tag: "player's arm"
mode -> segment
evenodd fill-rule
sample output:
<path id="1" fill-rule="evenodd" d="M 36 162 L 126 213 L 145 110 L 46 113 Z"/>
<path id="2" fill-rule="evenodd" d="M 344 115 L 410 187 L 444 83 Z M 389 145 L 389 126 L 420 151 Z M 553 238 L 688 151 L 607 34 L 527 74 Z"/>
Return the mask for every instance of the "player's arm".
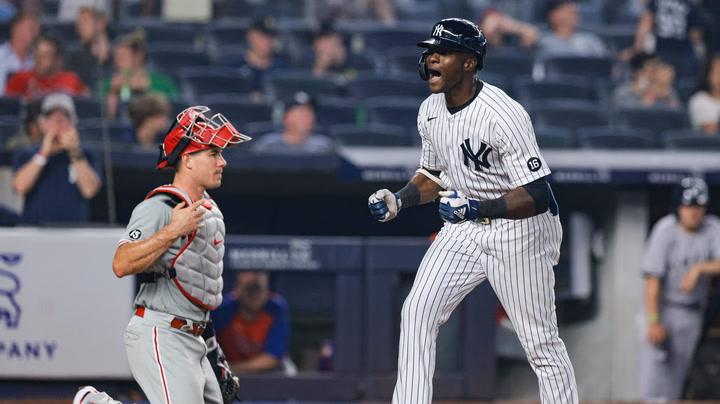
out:
<path id="1" fill-rule="evenodd" d="M 638 24 L 635 36 L 633 47 L 634 52 L 639 52 L 643 51 L 647 35 L 652 31 L 653 25 L 654 13 L 648 10 L 643 13 Z"/>
<path id="2" fill-rule="evenodd" d="M 648 324 L 647 337 L 650 342 L 655 345 L 659 345 L 663 343 L 667 337 L 667 332 L 660 321 L 659 312 L 660 314 L 659 306 L 661 286 L 661 279 L 654 276 L 645 276 L 644 293 L 644 297 L 646 312 L 648 320 Z"/>
<path id="3" fill-rule="evenodd" d="M 496 199 L 482 201 L 471 199 L 457 191 L 443 191 L 439 193 L 441 197 L 439 208 L 440 216 L 446 221 L 452 223 L 460 223 L 465 221 L 486 218 L 490 219 L 497 218 L 520 219 L 531 217 L 546 211 L 555 203 L 550 187 L 544 176 L 536 180 L 515 189 Z"/>
<path id="4" fill-rule="evenodd" d="M 266 352 L 262 352 L 248 360 L 240 362 L 234 362 L 230 364 L 231 370 L 236 373 L 248 373 L 272 370 L 280 367 L 280 361 L 274 356 Z"/>
<path id="5" fill-rule="evenodd" d="M 720 260 L 709 260 L 700 262 L 692 266 L 688 272 L 684 276 L 681 282 L 681 289 L 688 294 L 692 294 L 701 275 L 712 276 L 720 275 Z"/>
<path id="6" fill-rule="evenodd" d="M 186 208 L 184 201 L 173 208 L 171 222 L 145 240 L 123 243 L 117 248 L 112 265 L 114 274 L 118 277 L 140 273 L 145 271 L 164 254 L 177 238 L 190 234 L 201 226 L 203 215 L 203 208 L 199 206 L 205 201 L 201 199 Z"/>
<path id="7" fill-rule="evenodd" d="M 368 204 L 373 217 L 379 221 L 384 222 L 391 220 L 396 217 L 401 209 L 406 209 L 413 206 L 428 203 L 435 200 L 442 189 L 439 178 L 439 172 L 434 172 L 421 168 L 413 177 L 406 186 L 394 193 L 386 189 L 382 189 L 377 191 L 370 196 Z"/>

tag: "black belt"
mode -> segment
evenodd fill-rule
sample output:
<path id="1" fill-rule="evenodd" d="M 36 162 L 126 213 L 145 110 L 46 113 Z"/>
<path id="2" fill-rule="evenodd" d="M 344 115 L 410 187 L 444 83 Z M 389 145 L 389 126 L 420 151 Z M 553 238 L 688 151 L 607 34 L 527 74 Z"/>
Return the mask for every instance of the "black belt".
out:
<path id="1" fill-rule="evenodd" d="M 668 300 L 663 300 L 664 303 L 670 306 L 696 311 L 702 311 L 703 309 L 702 305 L 698 302 L 693 303 L 687 302 L 679 302 Z"/>

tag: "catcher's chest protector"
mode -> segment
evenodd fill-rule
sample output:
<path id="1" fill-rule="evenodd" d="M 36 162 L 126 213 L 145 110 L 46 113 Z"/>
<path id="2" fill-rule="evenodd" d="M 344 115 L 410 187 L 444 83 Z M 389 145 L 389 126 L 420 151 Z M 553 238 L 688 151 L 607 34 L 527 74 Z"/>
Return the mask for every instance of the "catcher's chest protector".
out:
<path id="1" fill-rule="evenodd" d="M 207 310 L 212 310 L 219 306 L 222 301 L 223 278 L 222 280 L 224 248 L 225 228 L 222 214 L 216 203 L 206 193 L 204 197 L 206 202 L 202 205 L 205 209 L 202 225 L 198 230 L 190 235 L 180 239 L 182 245 L 178 253 L 171 262 L 168 270 L 174 269 L 175 275 L 172 279 L 174 283 L 186 298 L 196 305 Z M 166 185 L 157 188 L 148 194 L 146 199 L 160 193 L 169 194 L 186 202 L 186 207 L 194 203 L 185 192 L 172 186 Z"/>

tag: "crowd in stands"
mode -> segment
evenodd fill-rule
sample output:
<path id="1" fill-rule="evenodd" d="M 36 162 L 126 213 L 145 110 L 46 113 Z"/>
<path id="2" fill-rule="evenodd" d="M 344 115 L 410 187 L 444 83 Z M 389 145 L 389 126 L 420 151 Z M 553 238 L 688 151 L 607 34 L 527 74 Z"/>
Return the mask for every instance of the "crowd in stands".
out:
<path id="1" fill-rule="evenodd" d="M 448 10 L 463 10 L 481 26 L 488 38 L 488 53 L 480 78 L 503 89 L 523 104 L 532 117 L 541 148 L 720 148 L 720 58 L 718 54 L 718 7 L 710 0 L 637 0 L 630 2 L 605 1 L 613 13 L 591 1 L 549 0 L 538 2 L 537 12 L 513 15 L 512 0 L 483 2 L 482 7 L 458 0 L 431 2 L 423 0 L 291 1 L 189 1 L 191 13 L 201 9 L 203 4 L 212 6 L 208 21 L 174 21 L 165 1 L 5 0 L 0 8 L 0 18 L 6 21 L 0 33 L 0 150 L 15 153 L 16 168 L 35 160 L 26 148 L 34 146 L 48 163 L 38 173 L 41 180 L 55 157 L 45 153 L 43 122 L 49 116 L 39 108 L 43 98 L 60 92 L 72 97 L 75 118 L 70 118 L 91 168 L 97 163 L 89 153 L 109 143 L 113 148 L 152 151 L 175 114 L 190 104 L 208 105 L 229 117 L 238 128 L 255 139 L 252 152 L 333 154 L 338 146 L 417 146 L 416 110 L 428 90 L 416 74 L 419 51 L 414 44 L 428 35 L 429 27 Z M 31 188 L 15 185 L 19 194 L 27 195 Z M 81 192 L 82 200 L 94 193 Z"/>

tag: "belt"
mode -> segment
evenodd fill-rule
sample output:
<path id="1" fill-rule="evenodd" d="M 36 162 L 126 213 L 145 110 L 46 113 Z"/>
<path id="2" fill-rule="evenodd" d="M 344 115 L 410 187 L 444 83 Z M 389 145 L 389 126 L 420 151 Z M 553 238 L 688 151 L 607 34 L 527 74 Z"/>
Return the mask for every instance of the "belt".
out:
<path id="1" fill-rule="evenodd" d="M 178 317 L 174 317 L 170 323 L 170 327 L 189 333 L 195 336 L 199 336 L 203 334 L 207 324 L 206 322 L 196 322 L 191 320 Z M 145 307 L 141 306 L 137 306 L 134 314 L 142 318 L 145 314 Z"/>
<path id="2" fill-rule="evenodd" d="M 487 225 L 491 223 L 491 219 L 489 218 L 478 218 L 477 220 L 476 218 L 476 223 L 484 225 Z"/>
<path id="3" fill-rule="evenodd" d="M 702 305 L 700 303 L 696 302 L 693 303 L 689 302 L 678 302 L 664 299 L 663 302 L 668 305 L 676 307 L 694 311 L 702 311 L 703 309 Z"/>

